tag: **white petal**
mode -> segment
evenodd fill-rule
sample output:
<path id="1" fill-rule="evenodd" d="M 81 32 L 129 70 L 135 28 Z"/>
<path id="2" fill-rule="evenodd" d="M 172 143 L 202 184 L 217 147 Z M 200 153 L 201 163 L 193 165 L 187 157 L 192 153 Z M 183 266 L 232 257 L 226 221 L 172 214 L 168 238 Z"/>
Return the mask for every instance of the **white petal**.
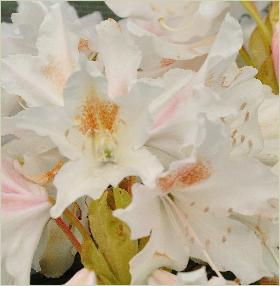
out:
<path id="1" fill-rule="evenodd" d="M 195 107 L 192 103 L 193 92 L 193 88 L 191 83 L 192 79 L 192 73 L 179 69 L 172 69 L 165 74 L 161 84 L 167 89 L 164 93 L 153 101 L 150 108 L 153 115 L 153 128 L 150 133 L 149 139 L 146 144 L 147 146 L 155 148 L 165 152 L 175 158 L 180 158 L 188 155 L 189 148 L 196 142 L 199 122 L 197 118 L 197 111 Z"/>
<path id="2" fill-rule="evenodd" d="M 128 1 L 122 1 L 117 5 L 110 0 L 105 3 L 118 15 L 122 17 L 128 17 L 127 26 L 131 33 L 138 36 L 148 36 L 153 44 L 157 55 L 168 59 L 183 60 L 192 58 L 207 53 L 211 45 L 218 26 L 228 5 L 224 3 L 222 4 L 191 2 L 187 4 L 178 0 L 171 3 L 163 3 L 159 1 L 135 1 L 132 6 Z M 163 19 L 165 23 L 164 26 L 158 19 Z M 170 24 L 172 32 L 167 26 Z"/>
<path id="3" fill-rule="evenodd" d="M 63 211 L 67 207 L 73 202 L 82 196 L 87 195 L 94 199 L 98 199 L 108 186 L 111 185 L 116 186 L 124 177 L 133 175 L 133 171 L 130 169 L 120 165 L 108 163 L 104 165 L 96 163 L 90 158 L 84 158 L 79 160 L 67 162 L 61 169 L 54 179 L 54 184 L 57 189 L 57 196 L 56 203 L 51 210 L 52 217 L 58 217 Z"/>
<path id="4" fill-rule="evenodd" d="M 61 105 L 63 104 L 63 88 L 68 78 L 76 67 L 78 56 L 78 42 L 79 38 L 76 34 L 77 24 L 73 18 L 68 16 L 66 12 L 68 10 L 63 5 L 57 4 L 51 6 L 40 27 L 37 45 L 39 56 L 23 55 L 16 55 L 8 57 L 2 61 L 3 73 L 3 87 L 9 92 L 22 96 L 27 103 L 32 106 L 38 106 L 43 104 L 50 103 Z"/>
<path id="5" fill-rule="evenodd" d="M 35 1 L 30 1 L 28 2 L 19 2 L 19 5 L 17 9 L 17 13 L 13 13 L 11 17 L 14 24 L 19 27 L 20 33 L 25 40 L 32 45 L 34 45 L 37 39 L 38 35 L 39 28 L 44 18 L 47 13 L 47 8 L 43 2 Z"/>
<path id="6" fill-rule="evenodd" d="M 130 272 L 132 276 L 132 284 L 143 284 L 151 273 L 156 269 L 164 266 L 179 271 L 183 270 L 187 265 L 189 257 L 189 249 L 182 236 L 181 232 L 177 232 L 178 225 L 174 224 L 173 218 L 165 211 L 163 205 L 159 203 L 158 210 L 159 212 L 156 218 L 149 241 L 141 252 L 138 253 L 130 262 Z M 145 219 L 150 219 L 146 217 Z"/>
<path id="7" fill-rule="evenodd" d="M 162 165 L 161 164 L 155 156 L 145 149 L 143 148 L 142 148 L 136 151 L 130 152 L 126 149 L 126 153 L 123 154 L 123 158 L 120 160 L 119 164 L 127 167 L 130 171 L 131 175 L 138 176 L 140 177 L 144 184 L 150 185 L 151 186 L 154 182 L 156 176 L 160 174 L 163 169 Z"/>
<path id="8" fill-rule="evenodd" d="M 132 284 L 143 284 L 151 273 L 156 269 L 163 266 L 170 267 L 171 269 L 182 270 L 184 269 L 188 262 L 188 249 L 182 239 L 181 234 L 177 232 L 177 226 L 175 221 L 175 225 L 173 219 L 166 213 L 163 204 L 157 196 L 158 194 L 152 190 L 140 185 L 133 185 L 133 199 L 130 205 L 125 210 L 115 210 L 114 215 L 125 221 L 130 226 L 131 232 L 131 238 L 134 239 L 149 235 L 151 230 L 152 230 L 151 236 L 147 244 L 142 251 L 137 254 L 130 262 L 130 272 L 132 276 Z"/>
<path id="9" fill-rule="evenodd" d="M 81 26 L 81 32 L 82 38 L 84 38 L 88 41 L 88 45 L 90 50 L 96 52 L 98 48 L 98 43 L 97 45 L 98 40 L 98 36 L 97 35 L 96 30 L 94 27 L 98 24 L 103 20 L 101 13 L 98 11 L 96 11 L 92 13 L 87 15 L 80 18 Z"/>
<path id="10" fill-rule="evenodd" d="M 61 95 L 57 95 L 55 88 L 50 81 L 47 80 L 49 79 L 42 74 L 43 66 L 39 57 L 38 56 L 22 55 L 13 55 L 15 56 L 10 56 L 2 60 L 2 83 L 7 92 L 21 96 L 28 104 L 28 105 L 35 106 L 51 103 L 59 105 L 62 105 L 63 99 Z M 60 88 L 58 81 L 56 85 Z"/>
<path id="11" fill-rule="evenodd" d="M 254 282 L 264 276 L 269 276 L 271 275 L 264 263 L 263 259 L 261 243 L 252 231 L 239 223 L 237 223 L 226 217 L 227 213 L 214 206 L 211 204 L 206 205 L 203 200 L 194 199 L 191 194 L 188 196 L 189 202 L 185 201 L 181 206 L 188 217 L 187 218 L 192 228 L 196 234 L 202 245 L 196 244 L 196 242 L 192 243 L 190 256 L 201 259 L 208 262 L 204 254 L 201 250 L 204 247 L 216 266 L 220 271 L 231 271 L 245 284 Z M 190 206 L 194 200 L 197 205 Z M 208 206 L 209 210 L 205 211 Z"/>
<path id="12" fill-rule="evenodd" d="M 207 137 L 202 145 L 198 148 L 197 153 L 198 158 L 204 158 L 205 162 L 209 162 L 209 177 L 198 184 L 194 184 L 185 189 L 185 194 L 190 194 L 195 201 L 197 199 L 206 206 L 211 204 L 213 208 L 227 211 L 231 208 L 244 214 L 252 214 L 264 203 L 269 199 L 277 197 L 276 191 L 277 187 L 277 177 L 272 174 L 269 168 L 260 163 L 256 159 L 243 157 L 241 158 L 232 158 L 229 154 L 229 137 L 223 128 L 217 126 L 206 122 Z M 250 199 L 254 196 L 254 200 Z"/>
<path id="13" fill-rule="evenodd" d="M 227 14 L 223 22 L 220 27 L 220 29 L 215 39 L 215 41 L 210 50 L 208 57 L 200 71 L 202 74 L 210 70 L 221 61 L 230 58 L 234 60 L 238 52 L 242 45 L 243 41 L 242 32 L 241 27 L 236 19 Z"/>
<path id="14" fill-rule="evenodd" d="M 4 129 L 2 134 L 17 134 L 18 132 L 22 132 L 22 130 L 31 130 L 41 136 L 48 136 L 58 147 L 62 155 L 74 159 L 80 157 L 80 150 L 74 145 L 69 142 L 64 133 L 72 126 L 72 122 L 65 114 L 63 109 L 59 107 L 51 106 L 45 107 L 38 107 L 30 108 L 17 114 L 17 115 L 11 118 L 4 118 Z"/>
<path id="15" fill-rule="evenodd" d="M 72 13 L 73 8 L 69 5 L 70 6 L 64 6 L 58 3 L 51 6 L 48 13 L 45 18 L 40 28 L 38 40 L 36 44 L 38 48 L 40 57 L 46 60 L 49 65 L 54 64 L 61 69 L 64 77 L 67 78 L 72 72 L 74 68 L 77 63 L 78 55 L 78 44 L 79 38 L 77 34 L 79 27 L 80 29 L 78 19 Z M 68 10 L 70 8 L 71 16 Z"/>
<path id="16" fill-rule="evenodd" d="M 2 26 L 1 47 L 2 57 L 5 57 L 9 55 L 26 53 L 31 54 L 36 54 L 36 49 L 29 44 L 31 43 L 26 42 L 20 35 L 16 34 L 17 29 L 15 25 L 14 24 L 6 23 L 2 22 Z"/>
<path id="17" fill-rule="evenodd" d="M 264 261 L 270 271 L 277 277 L 279 273 L 279 252 L 278 248 L 279 236 L 279 231 L 278 218 L 276 218 L 276 222 L 274 216 L 278 216 L 278 211 L 277 207 L 278 201 L 276 201 L 274 205 L 275 207 L 274 214 L 269 215 L 270 209 L 269 207 L 273 205 L 273 202 L 268 202 L 266 209 L 258 214 L 251 216 L 245 216 L 237 213 L 233 213 L 230 217 L 242 223 L 252 229 L 262 242 L 263 252 Z"/>
<path id="18" fill-rule="evenodd" d="M 132 195 L 133 199 L 129 206 L 125 209 L 119 209 L 114 211 L 114 215 L 124 221 L 130 226 L 131 232 L 131 239 L 134 240 L 149 235 L 153 227 L 156 223 L 156 218 L 159 214 L 159 204 L 157 194 L 151 190 L 145 187 L 140 184 L 135 184 L 132 189 Z"/>
<path id="19" fill-rule="evenodd" d="M 158 87 L 143 82 L 139 82 L 134 85 L 128 95 L 116 98 L 116 102 L 120 107 L 120 115 L 121 119 L 125 121 L 124 132 L 122 140 L 127 142 L 123 144 L 125 144 L 137 148 L 141 147 L 146 141 L 152 128 L 152 116 L 150 112 L 149 107 L 152 101 L 158 97 L 162 93 L 162 88 Z"/>
<path id="20" fill-rule="evenodd" d="M 230 127 L 233 135 L 232 142 L 233 149 L 232 154 L 235 155 L 240 155 L 247 154 L 251 156 L 259 152 L 263 147 L 263 141 L 258 121 L 258 113 L 257 111 L 264 98 L 263 86 L 260 81 L 252 78 L 247 80 L 228 89 L 222 96 L 222 100 L 233 107 L 237 112 L 236 114 L 225 118 L 225 120 Z"/>
<path id="21" fill-rule="evenodd" d="M 277 97 L 276 96 L 272 96 L 267 98 L 266 98 L 262 104 L 261 105 L 258 111 L 258 118 L 259 120 L 262 133 L 265 139 L 274 139 L 279 136 L 278 135 L 279 123 L 279 102 Z"/>
<path id="22" fill-rule="evenodd" d="M 129 36 L 121 31 L 118 23 L 111 19 L 104 21 L 96 27 L 98 35 L 98 49 L 105 67 L 105 72 L 109 83 L 108 90 L 109 97 L 113 98 L 117 96 L 126 95 L 130 89 L 132 83 L 136 78 L 138 66 L 139 67 L 141 59 L 141 54 L 137 47 Z"/>

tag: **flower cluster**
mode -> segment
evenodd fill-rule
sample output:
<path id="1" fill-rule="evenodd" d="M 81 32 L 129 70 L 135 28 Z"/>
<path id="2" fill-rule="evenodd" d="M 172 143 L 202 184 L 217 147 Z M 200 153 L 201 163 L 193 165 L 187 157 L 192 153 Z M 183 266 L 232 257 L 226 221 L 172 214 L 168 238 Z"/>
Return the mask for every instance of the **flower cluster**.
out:
<path id="1" fill-rule="evenodd" d="M 253 2 L 243 2 L 244 7 L 257 22 L 248 36 L 231 12 L 238 3 L 203 1 L 145 1 L 107 0 L 106 4 L 121 20 L 103 19 L 98 11 L 80 18 L 68 2 L 19 1 L 18 12 L 12 15 L 12 24 L 2 24 L 2 143 L 2 242 L 1 246 L 2 284 L 29 284 L 31 269 L 50 277 L 61 277 L 71 266 L 77 253 L 84 267 L 66 284 L 71 285 L 120 284 L 205 284 L 216 285 L 253 283 L 265 277 L 271 279 L 278 275 L 278 178 L 278 75 L 279 71 L 278 22 L 278 1 L 269 6 L 266 18 L 262 19 Z M 237 278 L 231 281 L 223 274 L 229 270 Z M 196 264 L 196 269 L 188 269 L 189 262 Z"/>

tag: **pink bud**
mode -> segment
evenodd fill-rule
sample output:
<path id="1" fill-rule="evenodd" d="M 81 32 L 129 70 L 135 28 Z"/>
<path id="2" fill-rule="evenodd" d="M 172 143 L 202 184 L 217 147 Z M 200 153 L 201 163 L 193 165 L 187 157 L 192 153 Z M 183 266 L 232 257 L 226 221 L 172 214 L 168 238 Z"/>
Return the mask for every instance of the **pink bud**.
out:
<path id="1" fill-rule="evenodd" d="M 277 23 L 273 36 L 272 41 L 272 54 L 274 69 L 277 79 L 278 83 L 279 81 L 279 27 Z"/>

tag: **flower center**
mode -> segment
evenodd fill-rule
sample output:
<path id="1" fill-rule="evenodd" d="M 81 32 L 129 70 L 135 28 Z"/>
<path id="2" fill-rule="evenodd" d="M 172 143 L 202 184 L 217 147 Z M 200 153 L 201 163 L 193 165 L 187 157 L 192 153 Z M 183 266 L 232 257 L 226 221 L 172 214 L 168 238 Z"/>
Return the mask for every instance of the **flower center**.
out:
<path id="1" fill-rule="evenodd" d="M 115 136 L 107 130 L 103 130 L 105 131 L 98 131 L 94 134 L 93 139 L 93 144 L 95 155 L 98 161 L 103 162 L 114 162 L 116 158 L 115 158 L 117 146 L 117 142 Z"/>
<path id="2" fill-rule="evenodd" d="M 119 107 L 113 102 L 101 99 L 94 95 L 92 95 L 87 97 L 82 107 L 82 112 L 77 118 L 79 127 L 79 131 L 86 136 L 92 138 L 93 144 L 93 148 L 96 159 L 102 162 L 114 162 L 116 158 L 115 158 L 117 146 L 116 134 L 118 122 L 119 122 L 118 115 Z"/>

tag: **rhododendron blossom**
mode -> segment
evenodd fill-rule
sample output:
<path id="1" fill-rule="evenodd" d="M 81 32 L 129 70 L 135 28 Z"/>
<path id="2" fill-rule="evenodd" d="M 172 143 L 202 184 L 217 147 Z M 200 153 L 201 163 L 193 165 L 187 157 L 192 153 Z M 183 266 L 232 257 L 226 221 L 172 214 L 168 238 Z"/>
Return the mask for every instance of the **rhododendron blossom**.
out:
<path id="1" fill-rule="evenodd" d="M 1 284 L 126 285 L 130 284 L 161 285 L 203 285 L 278 284 L 279 266 L 278 187 L 279 77 L 279 3 L 274 1 L 265 3 L 220 1 L 122 0 L 107 0 L 103 3 L 77 1 L 19 1 L 17 9 L 10 17 L 11 23 L 2 23 L 2 75 L 1 79 L 2 99 L 2 169 Z M 7 16 L 8 1 L 2 8 Z"/>

